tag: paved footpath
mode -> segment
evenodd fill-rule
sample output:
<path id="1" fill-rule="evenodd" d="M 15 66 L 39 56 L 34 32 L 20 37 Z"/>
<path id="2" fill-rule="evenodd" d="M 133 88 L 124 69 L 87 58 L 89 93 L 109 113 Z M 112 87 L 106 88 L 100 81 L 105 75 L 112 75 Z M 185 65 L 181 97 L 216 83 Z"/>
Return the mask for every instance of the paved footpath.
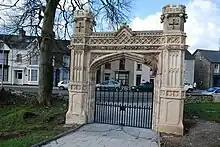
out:
<path id="1" fill-rule="evenodd" d="M 148 129 L 129 127 L 122 127 L 114 125 L 103 124 L 99 124 L 95 123 L 96 124 L 88 124 L 82 127 L 78 130 L 77 131 L 60 138 L 54 141 L 52 141 L 42 147 L 158 147 L 158 145 L 159 135 L 156 133 Z"/>

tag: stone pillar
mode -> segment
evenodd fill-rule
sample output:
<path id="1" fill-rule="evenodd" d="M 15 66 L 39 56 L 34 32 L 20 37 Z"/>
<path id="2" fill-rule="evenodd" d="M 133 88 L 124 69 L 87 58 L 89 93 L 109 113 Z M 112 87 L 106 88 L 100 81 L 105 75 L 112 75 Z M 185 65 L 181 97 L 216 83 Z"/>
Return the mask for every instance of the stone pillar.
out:
<path id="1" fill-rule="evenodd" d="M 87 122 L 90 123 L 94 122 L 95 105 L 95 93 L 96 77 L 96 72 L 95 70 L 91 70 L 90 72 L 89 70 L 89 86 L 88 91 L 89 89 L 88 93 L 89 91 L 88 95 L 87 108 L 88 115 Z"/>
<path id="2" fill-rule="evenodd" d="M 165 44 L 163 50 L 163 64 L 162 70 L 163 70 L 161 91 L 160 92 L 160 108 L 159 121 L 158 130 L 161 132 L 170 133 L 178 135 L 183 135 L 183 109 L 184 103 L 185 93 L 183 85 L 184 79 L 184 63 L 185 47 L 186 49 L 185 42 L 186 35 L 184 32 L 184 23 L 186 20 L 187 16 L 185 13 L 185 6 L 181 5 L 169 5 L 164 7 L 163 8 L 163 13 L 161 17 L 161 22 L 164 23 L 163 33 L 164 33 Z"/>
<path id="3" fill-rule="evenodd" d="M 74 34 L 70 44 L 71 54 L 70 80 L 69 93 L 69 104 L 68 111 L 66 114 L 66 123 L 67 125 L 78 124 L 83 124 L 88 122 L 88 111 L 89 99 L 88 101 L 89 93 L 89 74 L 88 76 L 89 68 L 90 54 L 89 50 L 85 46 L 88 36 L 91 35 L 93 26 L 93 14 L 88 10 L 78 10 L 74 15 Z"/>
<path id="4" fill-rule="evenodd" d="M 70 83 L 69 90 L 69 104 L 68 111 L 66 115 L 66 124 L 82 124 L 87 122 L 87 118 L 86 103 L 88 96 L 88 87 L 87 68 L 87 64 L 85 56 L 85 51 L 83 50 L 72 50 L 71 53 L 72 58 L 71 65 Z"/>

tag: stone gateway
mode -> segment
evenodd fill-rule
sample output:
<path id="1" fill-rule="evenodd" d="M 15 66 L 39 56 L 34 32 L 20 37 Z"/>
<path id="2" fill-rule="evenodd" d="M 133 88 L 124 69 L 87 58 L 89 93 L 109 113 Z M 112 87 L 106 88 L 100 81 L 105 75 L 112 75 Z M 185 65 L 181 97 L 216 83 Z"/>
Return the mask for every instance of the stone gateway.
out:
<path id="1" fill-rule="evenodd" d="M 93 14 L 88 10 L 78 10 L 74 15 L 74 34 L 71 40 L 70 48 L 71 50 L 71 70 L 69 92 L 69 104 L 68 111 L 66 115 L 66 124 L 69 125 L 77 123 L 78 124 L 90 123 L 94 122 L 95 102 L 95 95 L 96 73 L 97 68 L 106 63 L 122 59 L 123 58 L 145 64 L 147 66 L 151 67 L 155 76 L 154 89 L 152 116 L 152 129 L 156 131 L 175 134 L 179 135 L 183 135 L 183 111 L 185 92 L 183 87 L 184 81 L 184 60 L 185 50 L 187 49 L 186 40 L 186 33 L 184 33 L 184 23 L 186 22 L 187 16 L 184 5 L 168 5 L 162 8 L 161 23 L 163 23 L 163 30 L 151 31 L 133 31 L 124 23 L 119 30 L 115 32 L 93 32 Z"/>

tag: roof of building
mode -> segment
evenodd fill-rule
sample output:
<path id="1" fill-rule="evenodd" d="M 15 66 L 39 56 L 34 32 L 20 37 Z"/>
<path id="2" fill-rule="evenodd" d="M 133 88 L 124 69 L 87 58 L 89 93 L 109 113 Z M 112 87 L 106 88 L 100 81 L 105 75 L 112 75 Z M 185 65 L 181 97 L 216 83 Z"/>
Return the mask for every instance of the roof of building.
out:
<path id="1" fill-rule="evenodd" d="M 6 44 L 10 47 L 8 48 L 15 49 L 28 50 L 29 48 L 28 46 L 32 44 L 33 42 L 37 37 L 35 36 L 26 36 L 26 35 L 22 37 L 22 39 L 19 38 L 19 35 L 8 35 L 0 34 L 0 40 L 3 40 L 5 44 Z M 70 51 L 69 50 L 67 46 L 71 43 L 70 42 L 69 40 L 61 40 L 57 39 L 55 42 L 54 48 L 54 52 L 62 53 L 66 53 Z"/>
<path id="2" fill-rule="evenodd" d="M 206 59 L 213 63 L 220 63 L 220 51 L 216 50 L 208 50 L 202 49 L 198 49 L 192 54 L 195 55 L 195 53 L 199 51 Z"/>
<path id="3" fill-rule="evenodd" d="M 194 60 L 196 58 L 187 50 L 185 50 L 185 60 Z"/>
<path id="4" fill-rule="evenodd" d="M 3 40 L 5 44 L 6 44 L 11 48 L 21 49 L 25 49 L 36 37 L 34 36 L 24 36 L 22 40 L 21 38 L 20 40 L 19 35 L 8 35 L 0 34 L 0 40 Z"/>

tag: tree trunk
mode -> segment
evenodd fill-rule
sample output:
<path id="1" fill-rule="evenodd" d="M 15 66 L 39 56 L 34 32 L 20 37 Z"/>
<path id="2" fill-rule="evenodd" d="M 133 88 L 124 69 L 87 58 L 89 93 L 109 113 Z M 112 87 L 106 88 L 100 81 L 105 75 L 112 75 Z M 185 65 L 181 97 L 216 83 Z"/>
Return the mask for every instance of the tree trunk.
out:
<path id="1" fill-rule="evenodd" d="M 45 7 L 44 14 L 43 25 L 41 34 L 40 47 L 40 57 L 39 76 L 39 81 L 38 100 L 39 104 L 44 105 L 50 106 L 51 105 L 51 101 L 53 84 L 53 74 L 52 57 L 52 53 L 54 42 L 54 37 L 53 29 L 55 14 L 57 6 L 60 0 L 47 0 L 46 9 Z"/>

